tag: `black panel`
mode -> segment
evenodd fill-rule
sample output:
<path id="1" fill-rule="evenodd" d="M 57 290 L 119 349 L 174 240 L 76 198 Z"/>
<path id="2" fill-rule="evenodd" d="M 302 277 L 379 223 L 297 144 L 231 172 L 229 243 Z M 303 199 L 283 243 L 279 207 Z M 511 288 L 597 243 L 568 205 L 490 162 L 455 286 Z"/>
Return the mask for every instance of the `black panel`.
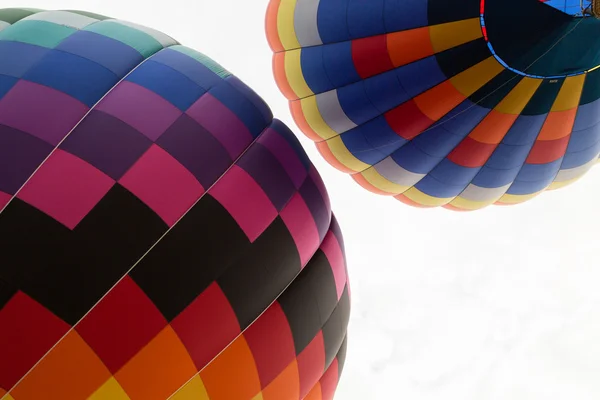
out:
<path id="1" fill-rule="evenodd" d="M 323 251 L 318 250 L 309 263 L 298 277 L 278 300 L 289 322 L 294 339 L 296 354 L 299 355 L 314 338 L 321 329 L 332 313 L 337 303 L 337 295 L 334 275 Z"/>
<path id="2" fill-rule="evenodd" d="M 250 246 L 250 242 L 230 214 L 214 198 L 207 194 L 190 210 L 133 270 L 130 275 L 152 300 L 166 318 L 171 321 L 226 270 L 229 264 Z"/>
<path id="3" fill-rule="evenodd" d="M 244 329 L 260 315 L 279 295 L 300 271 L 301 267 L 300 259 L 295 242 L 281 218 L 277 217 L 264 233 L 253 243 L 246 253 L 242 254 L 225 272 L 217 281 L 229 300 L 238 318 L 241 328 Z"/>
<path id="4" fill-rule="evenodd" d="M 562 79 L 548 80 L 544 80 L 530 101 L 522 112 L 522 115 L 540 115 L 549 113 L 564 83 L 565 79 L 561 78 Z"/>
<path id="5" fill-rule="evenodd" d="M 333 312 L 330 318 L 324 326 L 323 329 L 323 333 L 326 357 L 325 362 L 326 369 L 328 368 L 335 358 L 342 344 L 345 339 L 350 315 L 350 301 L 347 288 L 345 288 L 340 301 Z"/>
<path id="6" fill-rule="evenodd" d="M 337 355 L 338 363 L 338 379 L 341 377 L 345 364 L 347 352 L 347 345 L 348 339 L 347 334 L 339 350 Z"/>
<path id="7" fill-rule="evenodd" d="M 450 49 L 435 55 L 441 69 L 449 79 L 492 56 L 492 54 L 487 46 L 487 44 L 483 38 L 481 38 Z"/>
<path id="8" fill-rule="evenodd" d="M 466 19 L 478 18 L 480 14 L 480 0 L 428 0 L 428 19 L 429 25 L 435 25 L 449 22 L 453 22 Z"/>
<path id="9" fill-rule="evenodd" d="M 5 281 L 0 278 L 0 310 L 1 310 L 17 292 L 17 288 Z"/>
<path id="10" fill-rule="evenodd" d="M 523 77 L 509 70 L 505 69 L 499 74 L 472 95 L 469 99 L 474 103 L 482 107 L 489 109 L 494 109 L 521 81 Z"/>
<path id="11" fill-rule="evenodd" d="M 157 240 L 168 228 L 154 212 L 127 190 L 117 184 L 107 194 L 73 231 L 69 231 L 56 221 L 24 203 L 17 200 L 3 213 L 0 221 L 2 253 L 10 252 L 10 270 L 2 267 L 2 276 L 7 276 L 15 285 L 68 323 L 74 324 L 112 287 Z"/>

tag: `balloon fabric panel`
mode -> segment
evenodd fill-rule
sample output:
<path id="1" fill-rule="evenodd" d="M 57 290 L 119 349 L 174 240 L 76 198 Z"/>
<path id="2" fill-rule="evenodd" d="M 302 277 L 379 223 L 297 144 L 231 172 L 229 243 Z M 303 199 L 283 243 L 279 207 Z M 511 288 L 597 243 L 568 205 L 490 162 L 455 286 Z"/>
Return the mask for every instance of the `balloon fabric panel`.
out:
<path id="1" fill-rule="evenodd" d="M 600 46 L 595 39 L 600 21 L 594 18 L 574 18 L 538 0 L 379 0 L 366 3 L 356 0 L 272 0 L 267 11 L 267 35 L 274 54 L 274 74 L 280 89 L 290 102 L 291 111 L 298 126 L 313 141 L 324 158 L 370 191 L 419 207 L 443 207 L 462 211 L 479 209 L 494 204 L 507 205 L 527 201 L 545 190 L 559 188 L 577 180 L 596 163 L 600 150 Z"/>
<path id="2" fill-rule="evenodd" d="M 293 134 L 249 87 L 209 58 L 152 29 L 86 12 L 0 9 L 0 327 L 0 398 L 7 400 L 151 399 L 332 399 L 344 364 L 350 300 L 343 239 L 323 182 Z"/>

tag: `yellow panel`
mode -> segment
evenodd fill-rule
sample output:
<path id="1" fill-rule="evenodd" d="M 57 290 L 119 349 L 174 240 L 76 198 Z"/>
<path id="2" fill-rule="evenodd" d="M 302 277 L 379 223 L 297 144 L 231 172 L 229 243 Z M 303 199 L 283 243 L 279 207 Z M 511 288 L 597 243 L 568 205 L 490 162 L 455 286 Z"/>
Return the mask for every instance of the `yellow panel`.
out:
<path id="1" fill-rule="evenodd" d="M 251 399 L 253 400 L 264 400 L 262 394 L 262 392 L 256 395 L 256 396 Z"/>
<path id="2" fill-rule="evenodd" d="M 530 200 L 536 197 L 541 193 L 545 190 L 543 190 L 529 195 L 516 195 L 506 194 L 501 197 L 498 201 L 498 202 L 506 204 L 517 204 L 525 202 Z"/>
<path id="3" fill-rule="evenodd" d="M 565 80 L 554 103 L 551 111 L 565 111 L 573 109 L 579 105 L 585 81 L 586 75 L 577 75 L 579 76 L 567 77 Z"/>
<path id="4" fill-rule="evenodd" d="M 337 160 L 346 167 L 356 172 L 360 172 L 365 170 L 371 166 L 366 164 L 354 157 L 348 149 L 347 149 L 340 136 L 337 136 L 328 140 L 327 139 L 327 144 L 332 153 Z"/>
<path id="5" fill-rule="evenodd" d="M 484 201 L 474 201 L 463 198 L 459 196 L 450 202 L 449 204 L 455 207 L 466 210 L 476 210 L 484 208 L 493 204 L 499 199 L 495 199 Z"/>
<path id="6" fill-rule="evenodd" d="M 496 110 L 502 113 L 507 114 L 519 115 L 524 109 L 538 89 L 542 83 L 542 79 L 536 79 L 525 77 L 513 89 L 497 106 Z"/>
<path id="7" fill-rule="evenodd" d="M 397 195 L 403 193 L 410 188 L 406 186 L 402 186 L 390 181 L 379 173 L 375 168 L 371 167 L 361 173 L 362 176 L 372 185 L 378 189 L 387 193 L 391 195 Z"/>
<path id="8" fill-rule="evenodd" d="M 14 399 L 11 395 L 6 393 L 6 391 L 0 388 L 0 399 L 3 400 L 14 400 Z"/>
<path id="9" fill-rule="evenodd" d="M 171 400 L 210 400 L 207 392 L 203 382 L 199 375 L 195 375 L 192 379 L 185 384 L 175 395 L 171 397 Z"/>
<path id="10" fill-rule="evenodd" d="M 447 204 L 454 199 L 452 198 L 439 198 L 430 196 L 422 192 L 416 188 L 412 187 L 403 194 L 411 200 L 419 204 L 429 207 L 439 207 Z"/>
<path id="11" fill-rule="evenodd" d="M 299 48 L 300 46 L 295 30 L 294 17 L 297 0 L 281 0 L 277 20 L 277 27 L 282 45 L 286 50 Z"/>
<path id="12" fill-rule="evenodd" d="M 479 17 L 465 20 L 430 26 L 429 30 L 434 52 L 438 53 L 450 49 L 477 39 L 483 36 Z"/>
<path id="13" fill-rule="evenodd" d="M 113 376 L 107 382 L 103 384 L 100 388 L 89 397 L 88 400 L 128 400 L 130 399 L 126 393 Z"/>
<path id="14" fill-rule="evenodd" d="M 492 56 L 485 60 L 460 73 L 452 78 L 450 80 L 457 90 L 466 97 L 470 96 L 503 71 L 504 67 Z"/>
<path id="15" fill-rule="evenodd" d="M 308 86 L 304 78 L 301 66 L 301 49 L 292 50 L 285 53 L 285 70 L 287 79 L 290 86 L 298 98 L 304 98 L 313 95 L 313 93 Z"/>
<path id="16" fill-rule="evenodd" d="M 314 132 L 318 134 L 322 138 L 326 140 L 334 137 L 338 135 L 324 120 L 318 108 L 316 97 L 315 95 L 300 100 L 303 115 L 305 119 Z"/>

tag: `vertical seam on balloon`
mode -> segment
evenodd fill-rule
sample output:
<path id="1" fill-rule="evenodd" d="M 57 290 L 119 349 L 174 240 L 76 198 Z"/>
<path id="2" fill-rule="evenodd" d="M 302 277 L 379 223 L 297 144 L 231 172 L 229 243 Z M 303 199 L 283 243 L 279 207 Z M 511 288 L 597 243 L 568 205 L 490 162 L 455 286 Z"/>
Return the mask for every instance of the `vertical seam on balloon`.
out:
<path id="1" fill-rule="evenodd" d="M 12 196 L 0 211 L 0 215 L 7 209 L 9 205 L 18 195 L 27 184 L 39 170 L 59 148 L 83 121 L 88 117 L 90 113 L 94 111 L 98 105 L 122 83 L 128 77 L 154 55 L 171 46 L 167 46 L 152 54 L 143 60 L 133 68 L 116 83 L 96 102 L 92 105 L 80 119 L 67 133 L 54 147 L 51 151 L 29 176 L 27 179 Z M 178 45 L 178 42 L 173 39 Z M 79 31 L 83 30 L 77 29 Z M 0 400 L 4 398 L 3 396 Z"/>
<path id="2" fill-rule="evenodd" d="M 245 328 L 234 338 L 217 354 L 198 371 L 167 398 L 169 400 L 174 396 L 190 382 L 212 363 L 222 354 L 234 344 L 239 338 L 243 336 L 245 332 L 259 320 L 261 316 L 267 312 L 273 304 L 275 304 L 286 291 L 296 280 L 304 270 L 302 267 L 301 270 L 297 273 L 268 306 Z M 311 256 L 306 265 L 308 265 L 322 244 L 322 240 L 319 245 L 319 246 Z M 329 212 L 330 218 L 328 231 L 331 230 L 333 213 Z M 303 183 L 309 178 L 308 174 Z M 332 316 L 330 315 L 327 320 Z"/>

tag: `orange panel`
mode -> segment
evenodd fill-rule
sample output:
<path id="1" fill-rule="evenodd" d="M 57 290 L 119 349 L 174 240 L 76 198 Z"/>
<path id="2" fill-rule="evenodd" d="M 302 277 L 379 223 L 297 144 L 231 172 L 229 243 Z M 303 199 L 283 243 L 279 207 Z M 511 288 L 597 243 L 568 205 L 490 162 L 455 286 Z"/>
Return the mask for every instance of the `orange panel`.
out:
<path id="1" fill-rule="evenodd" d="M 325 141 L 316 143 L 317 149 L 324 159 L 331 165 L 335 168 L 345 173 L 350 174 L 354 174 L 354 171 L 348 168 L 338 161 L 334 154 L 331 151 L 327 142 Z"/>
<path id="2" fill-rule="evenodd" d="M 214 360 L 199 373 L 204 383 L 210 399 L 215 400 L 251 399 L 256 395 L 261 392 L 261 385 L 257 369 L 250 349 L 244 337 L 240 336 L 224 351 Z"/>
<path id="3" fill-rule="evenodd" d="M 297 400 L 300 396 L 300 386 L 298 365 L 295 359 L 278 377 L 263 390 L 263 400 Z"/>
<path id="4" fill-rule="evenodd" d="M 399 194 L 399 195 L 393 197 L 396 199 L 405 204 L 418 208 L 431 208 L 433 207 L 426 206 L 416 202 L 407 197 L 403 194 Z"/>
<path id="5" fill-rule="evenodd" d="M 276 83 L 279 89 L 286 98 L 286 99 L 291 100 L 297 99 L 298 97 L 290 85 L 286 75 L 285 60 L 285 53 L 277 53 L 273 55 L 272 66 Z"/>
<path id="6" fill-rule="evenodd" d="M 87 398 L 110 378 L 111 374 L 94 352 L 74 330 L 69 332 L 31 372 L 19 383 L 11 393 L 15 399 L 30 400 L 38 399 L 51 400 L 79 400 Z"/>
<path id="7" fill-rule="evenodd" d="M 162 400 L 167 398 L 177 390 L 196 374 L 197 370 L 187 351 L 171 326 L 167 326 L 144 348 L 125 365 L 122 369 L 118 371 L 115 377 L 132 400 Z"/>
<path id="8" fill-rule="evenodd" d="M 550 112 L 541 130 L 537 140 L 554 140 L 562 138 L 569 135 L 572 131 L 575 121 L 577 113 L 577 109 L 572 109 L 566 111 Z"/>
<path id="9" fill-rule="evenodd" d="M 513 125 L 518 117 L 516 114 L 507 114 L 501 113 L 493 109 L 468 136 L 481 143 L 490 144 L 499 144 Z"/>
<path id="10" fill-rule="evenodd" d="M 271 48 L 273 52 L 278 52 L 285 51 L 281 41 L 279 37 L 278 26 L 277 22 L 278 18 L 278 14 L 281 0 L 271 0 L 268 6 L 265 23 L 267 39 Z"/>
<path id="11" fill-rule="evenodd" d="M 321 386 L 319 382 L 318 382 L 309 393 L 303 400 L 322 400 Z"/>
<path id="12" fill-rule="evenodd" d="M 290 104 L 290 111 L 295 122 L 303 133 L 310 139 L 316 142 L 322 142 L 323 138 L 318 135 L 310 126 L 306 120 L 303 113 L 302 106 L 300 101 L 291 101 Z"/>
<path id="13" fill-rule="evenodd" d="M 464 95 L 459 92 L 449 80 L 442 83 L 414 98 L 419 108 L 426 116 L 434 121 L 438 121 L 444 116 L 459 105 L 466 99 Z"/>
<path id="14" fill-rule="evenodd" d="M 363 173 L 359 173 L 351 175 L 354 180 L 361 186 L 371 192 L 376 194 L 388 196 L 391 194 L 377 188 L 370 183 L 366 179 L 362 174 Z"/>
<path id="15" fill-rule="evenodd" d="M 427 57 L 434 54 L 434 50 L 431 41 L 428 27 L 427 27 L 391 33 L 387 35 L 387 43 L 388 51 L 394 67 L 399 67 Z"/>

